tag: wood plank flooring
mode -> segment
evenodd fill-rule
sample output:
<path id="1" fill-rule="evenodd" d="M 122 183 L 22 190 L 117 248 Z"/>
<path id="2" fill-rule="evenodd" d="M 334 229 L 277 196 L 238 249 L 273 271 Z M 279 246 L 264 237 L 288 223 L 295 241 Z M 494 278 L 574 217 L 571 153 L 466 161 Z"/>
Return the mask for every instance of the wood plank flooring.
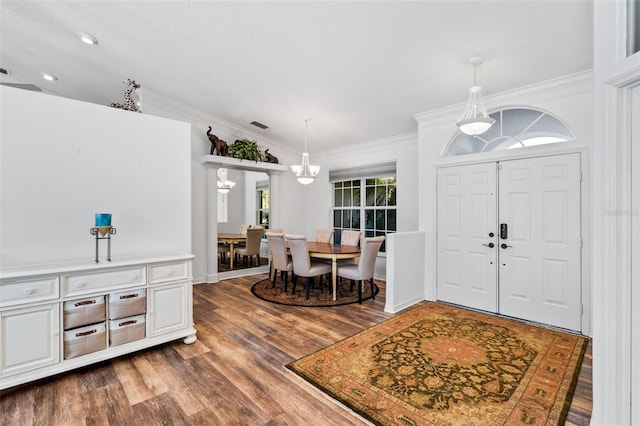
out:
<path id="1" fill-rule="evenodd" d="M 287 363 L 376 324 L 392 316 L 384 312 L 384 282 L 378 282 L 381 292 L 374 302 L 328 308 L 310 308 L 282 306 L 260 301 L 249 292 L 252 285 L 266 274 L 194 286 L 194 316 L 199 339 L 192 345 L 186 345 L 180 340 L 43 380 L 0 392 L 0 425 L 225 425 L 362 425 L 368 424 L 283 368 Z M 567 425 L 588 425 L 591 414 L 591 345 L 589 345 L 567 421 Z"/>

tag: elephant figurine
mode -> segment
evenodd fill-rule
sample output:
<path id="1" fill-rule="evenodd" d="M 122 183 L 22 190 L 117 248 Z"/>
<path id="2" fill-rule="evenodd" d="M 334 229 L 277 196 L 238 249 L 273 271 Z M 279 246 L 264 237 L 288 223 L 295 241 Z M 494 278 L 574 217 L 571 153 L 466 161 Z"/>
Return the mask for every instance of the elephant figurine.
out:
<path id="1" fill-rule="evenodd" d="M 264 155 L 265 157 L 265 162 L 278 164 L 279 162 L 278 158 L 275 156 L 269 153 L 269 149 L 267 148 L 265 151 Z"/>
<path id="2" fill-rule="evenodd" d="M 215 135 L 211 133 L 212 129 L 209 125 L 207 133 L 208 138 L 211 143 L 210 155 L 214 155 L 215 151 L 220 156 L 227 156 L 228 150 L 228 145 L 225 141 L 220 139 Z"/>

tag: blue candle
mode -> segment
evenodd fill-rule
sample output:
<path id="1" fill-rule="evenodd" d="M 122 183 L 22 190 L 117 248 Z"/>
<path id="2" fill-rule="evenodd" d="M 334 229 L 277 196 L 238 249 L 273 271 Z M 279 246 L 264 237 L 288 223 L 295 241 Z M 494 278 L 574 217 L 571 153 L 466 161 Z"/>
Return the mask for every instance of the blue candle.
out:
<path id="1" fill-rule="evenodd" d="M 111 217 L 112 215 L 108 213 L 96 213 L 95 218 L 95 226 L 111 226 Z"/>

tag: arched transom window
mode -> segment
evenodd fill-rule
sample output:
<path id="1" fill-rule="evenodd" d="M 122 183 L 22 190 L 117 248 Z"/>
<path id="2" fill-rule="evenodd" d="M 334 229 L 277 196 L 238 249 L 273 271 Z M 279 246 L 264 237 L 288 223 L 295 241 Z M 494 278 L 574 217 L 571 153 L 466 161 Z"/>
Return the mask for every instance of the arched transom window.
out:
<path id="1" fill-rule="evenodd" d="M 489 115 L 496 120 L 492 127 L 483 134 L 476 136 L 471 136 L 458 131 L 449 142 L 442 156 L 456 156 L 468 154 L 526 147 L 551 143 L 575 140 L 575 136 L 571 129 L 557 118 L 547 112 L 529 108 L 515 107 L 501 109 Z"/>

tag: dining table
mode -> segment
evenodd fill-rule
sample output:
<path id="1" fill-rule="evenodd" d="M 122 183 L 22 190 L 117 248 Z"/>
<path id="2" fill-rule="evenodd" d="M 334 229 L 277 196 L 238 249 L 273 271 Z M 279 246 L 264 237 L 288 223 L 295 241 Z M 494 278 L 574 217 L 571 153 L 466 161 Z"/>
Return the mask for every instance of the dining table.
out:
<path id="1" fill-rule="evenodd" d="M 344 259 L 355 259 L 361 255 L 359 246 L 338 245 L 330 243 L 325 243 L 313 241 L 307 241 L 307 247 L 311 258 L 327 259 L 332 261 L 332 280 L 333 300 L 335 301 L 337 297 L 337 261 Z"/>
<path id="2" fill-rule="evenodd" d="M 217 239 L 219 243 L 229 244 L 230 269 L 233 269 L 234 257 L 234 245 L 240 243 L 246 243 L 246 235 L 238 233 L 218 233 Z"/>

